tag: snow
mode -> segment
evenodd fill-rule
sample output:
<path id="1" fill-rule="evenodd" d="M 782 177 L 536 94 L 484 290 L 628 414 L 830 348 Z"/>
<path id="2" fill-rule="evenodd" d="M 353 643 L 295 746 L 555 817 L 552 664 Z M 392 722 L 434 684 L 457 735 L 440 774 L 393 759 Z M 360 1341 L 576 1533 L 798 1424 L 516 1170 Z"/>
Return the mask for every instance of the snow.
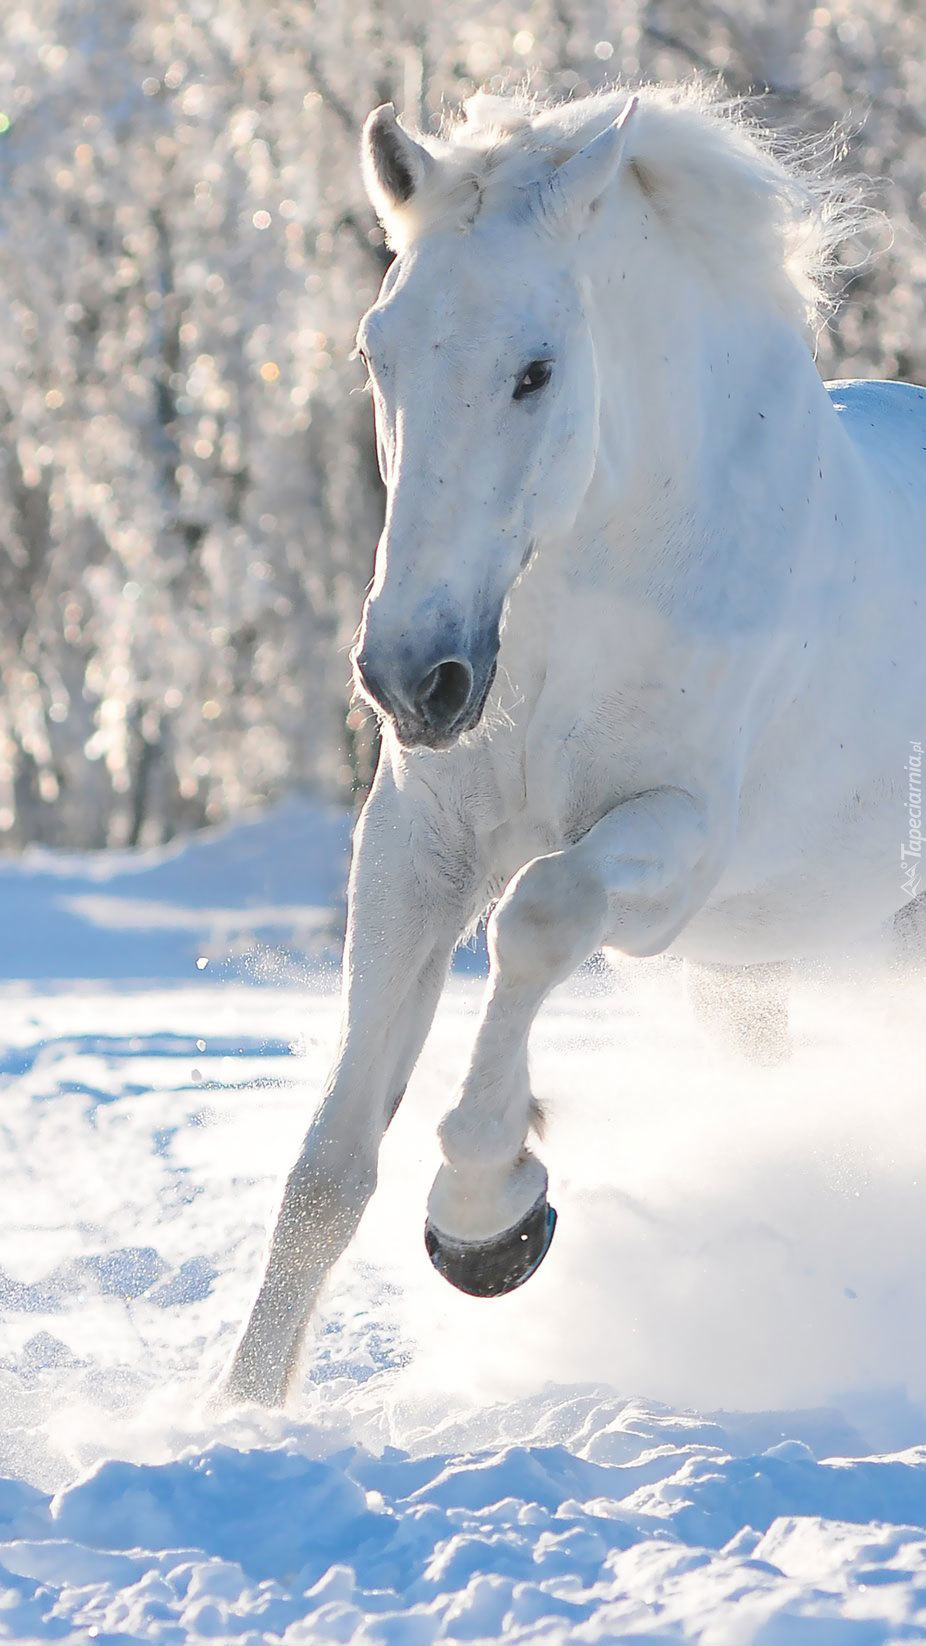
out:
<path id="1" fill-rule="evenodd" d="M 0 898 L 17 942 L 0 955 L 0 979 L 188 979 L 194 958 L 220 960 L 267 951 L 285 940 L 316 960 L 332 957 L 336 949 L 350 832 L 348 816 L 336 807 L 313 807 L 292 798 L 261 816 L 149 851 L 111 850 L 94 854 L 29 848 L 19 857 L 0 858 Z"/>
<path id="2" fill-rule="evenodd" d="M 707 1646 L 862 1646 L 926 1638 L 926 1319 L 923 975 L 890 976 L 863 958 L 801 976 L 795 998 L 796 1055 L 782 1068 L 758 1071 L 706 1044 L 685 1013 L 679 969 L 667 960 L 590 971 L 548 1004 L 534 1039 L 535 1082 L 552 1115 L 544 1151 L 560 1221 L 550 1257 L 524 1290 L 485 1303 L 455 1293 L 431 1271 L 422 1246 L 423 1205 L 437 1159 L 435 1129 L 465 1061 L 479 999 L 478 959 L 450 982 L 434 1034 L 383 1150 L 380 1190 L 327 1291 L 300 1394 L 289 1413 L 212 1412 L 207 1398 L 249 1301 L 275 1191 L 317 1092 L 336 1029 L 335 956 L 348 832 L 342 816 L 293 799 L 267 815 L 156 853 L 32 854 L 0 866 L 7 921 L 0 1076 L 0 1640 L 428 1643 L 439 1640 L 536 1642 L 697 1641 Z"/>

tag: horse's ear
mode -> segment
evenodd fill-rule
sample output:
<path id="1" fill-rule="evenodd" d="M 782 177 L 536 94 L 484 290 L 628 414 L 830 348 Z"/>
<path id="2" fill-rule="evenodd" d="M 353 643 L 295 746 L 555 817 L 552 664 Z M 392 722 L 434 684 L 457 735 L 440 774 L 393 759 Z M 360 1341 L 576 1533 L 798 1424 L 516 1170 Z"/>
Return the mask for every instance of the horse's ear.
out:
<path id="1" fill-rule="evenodd" d="M 362 144 L 362 163 L 365 185 L 372 204 L 380 218 L 384 218 L 397 208 L 408 203 L 433 165 L 432 156 L 403 130 L 397 119 L 394 104 L 385 103 L 372 112 L 364 124 Z"/>
<path id="2" fill-rule="evenodd" d="M 534 212 L 547 228 L 557 231 L 575 231 L 589 212 L 593 210 L 619 170 L 625 150 L 628 131 L 638 105 L 638 98 L 634 95 L 628 101 L 620 116 L 579 151 L 562 164 L 548 179 L 538 186 L 533 206 Z"/>

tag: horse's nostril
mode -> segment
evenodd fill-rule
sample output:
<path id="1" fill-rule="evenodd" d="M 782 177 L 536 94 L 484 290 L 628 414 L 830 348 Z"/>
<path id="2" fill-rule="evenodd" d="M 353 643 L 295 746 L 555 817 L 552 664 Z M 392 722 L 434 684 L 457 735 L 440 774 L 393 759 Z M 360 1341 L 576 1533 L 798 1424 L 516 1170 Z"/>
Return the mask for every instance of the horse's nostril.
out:
<path id="1" fill-rule="evenodd" d="M 415 695 L 415 708 L 432 726 L 444 728 L 451 726 L 465 708 L 469 700 L 473 684 L 473 674 L 469 665 L 460 659 L 447 659 L 438 664 L 422 678 Z"/>

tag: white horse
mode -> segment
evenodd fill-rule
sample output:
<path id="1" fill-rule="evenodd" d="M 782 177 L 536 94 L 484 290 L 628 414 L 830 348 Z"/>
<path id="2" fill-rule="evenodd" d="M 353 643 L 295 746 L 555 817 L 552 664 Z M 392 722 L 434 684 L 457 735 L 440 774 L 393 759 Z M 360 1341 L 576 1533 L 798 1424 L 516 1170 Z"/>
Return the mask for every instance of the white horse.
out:
<path id="1" fill-rule="evenodd" d="M 369 191 L 397 255 L 357 338 L 370 378 L 388 510 L 354 659 L 358 686 L 383 719 L 380 767 L 354 838 L 340 1045 L 324 1095 L 284 1191 L 262 1284 L 226 1382 L 232 1399 L 283 1400 L 317 1293 L 353 1234 L 376 1183 L 378 1147 L 423 1047 L 457 939 L 488 907 L 491 970 L 471 1060 L 440 1133 L 444 1159 L 429 1201 L 426 1241 L 433 1263 L 461 1289 L 488 1297 L 520 1285 L 540 1263 L 553 1233 L 545 1169 L 526 1140 L 539 1119 L 528 1077 L 528 1032 L 545 995 L 602 945 L 639 957 L 669 950 L 704 968 L 764 969 L 887 922 L 918 887 L 918 771 L 926 724 L 926 390 L 891 383 L 822 384 L 809 346 L 831 250 L 847 229 L 837 190 L 822 177 L 804 177 L 743 119 L 695 90 L 648 88 L 632 99 L 619 91 L 539 112 L 480 94 L 445 139 L 410 136 L 387 104 L 367 121 L 364 159 Z"/>

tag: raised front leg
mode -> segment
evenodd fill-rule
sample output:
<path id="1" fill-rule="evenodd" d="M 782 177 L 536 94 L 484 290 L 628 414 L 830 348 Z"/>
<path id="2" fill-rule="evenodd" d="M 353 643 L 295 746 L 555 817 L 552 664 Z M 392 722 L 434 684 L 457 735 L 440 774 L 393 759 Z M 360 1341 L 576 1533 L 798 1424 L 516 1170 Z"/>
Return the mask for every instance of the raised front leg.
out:
<path id="1" fill-rule="evenodd" d="M 379 1146 L 428 1034 L 456 939 L 472 914 L 465 842 L 454 855 L 451 824 L 442 816 L 438 830 L 429 828 L 425 796 L 411 801 L 396 790 L 390 771 L 382 769 L 355 834 L 343 976 L 344 1012 L 338 1050 L 322 1099 L 284 1188 L 260 1289 L 228 1374 L 224 1393 L 231 1400 L 281 1404 L 292 1380 L 312 1308 L 329 1270 L 351 1240 L 376 1183 Z"/>
<path id="2" fill-rule="evenodd" d="M 652 790 L 615 808 L 572 847 L 532 861 L 514 878 L 489 921 L 490 980 L 473 1054 L 457 1104 L 443 1120 L 440 1135 L 445 1158 L 430 1195 L 426 1242 L 434 1266 L 460 1289 L 481 1296 L 499 1295 L 523 1283 L 536 1269 L 549 1246 L 555 1220 L 546 1202 L 547 1173 L 527 1144 L 527 1134 L 539 1115 L 530 1090 L 527 1054 L 529 1030 L 543 998 L 597 948 L 608 944 L 635 955 L 656 954 L 670 943 L 706 897 L 724 858 L 724 841 L 710 834 L 703 808 L 684 790 Z"/>

